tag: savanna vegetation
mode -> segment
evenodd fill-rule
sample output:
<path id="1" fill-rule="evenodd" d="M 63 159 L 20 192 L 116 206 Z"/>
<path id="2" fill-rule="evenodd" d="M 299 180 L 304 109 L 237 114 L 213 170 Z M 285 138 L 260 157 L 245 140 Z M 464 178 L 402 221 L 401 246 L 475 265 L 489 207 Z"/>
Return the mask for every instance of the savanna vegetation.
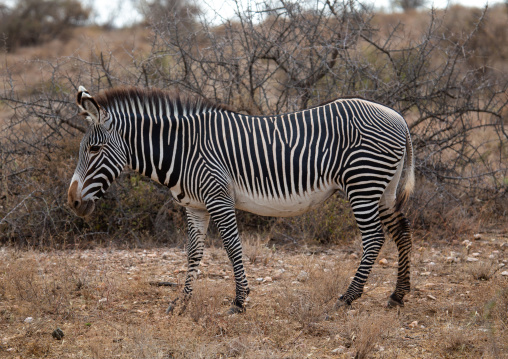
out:
<path id="1" fill-rule="evenodd" d="M 508 38 L 508 8 L 502 4 L 483 9 L 454 6 L 445 10 L 409 9 L 403 13 L 379 13 L 355 1 L 319 1 L 311 5 L 282 1 L 239 11 L 233 21 L 178 1 L 145 2 L 140 8 L 145 20 L 127 28 L 93 25 L 89 20 L 91 9 L 74 0 L 23 0 L 10 7 L 0 7 L 0 33 L 2 37 L 0 105 L 0 243 L 0 332 L 8 334 L 0 340 L 0 354 L 14 357 L 222 357 L 431 357 L 502 357 L 508 355 L 508 314 L 505 269 L 508 247 L 506 220 L 508 208 L 508 48 L 501 39 Z M 247 272 L 252 286 L 257 283 L 245 316 L 230 318 L 217 315 L 232 288 L 226 257 L 214 248 L 221 246 L 215 228 L 210 228 L 210 248 L 190 312 L 169 319 L 162 314 L 173 291 L 148 285 L 161 276 L 179 284 L 184 274 L 185 219 L 183 210 L 171 201 L 168 190 L 132 172 L 125 171 L 88 219 L 78 219 L 66 205 L 66 193 L 77 159 L 79 142 L 87 124 L 79 115 L 73 99 L 81 84 L 93 94 L 116 85 L 167 88 L 227 105 L 243 113 L 264 115 L 301 109 L 341 96 L 360 96 L 387 104 L 403 114 L 409 124 L 415 149 L 417 186 L 406 210 L 415 230 L 413 291 L 407 305 L 398 314 L 381 308 L 394 282 L 395 247 L 389 243 L 380 256 L 389 263 L 374 267 L 369 289 L 350 312 L 330 313 L 329 309 L 354 272 L 360 253 L 358 233 L 346 199 L 339 194 L 305 216 L 280 219 L 237 213 L 246 241 Z M 65 340 L 56 342 L 48 328 L 64 325 Z"/>

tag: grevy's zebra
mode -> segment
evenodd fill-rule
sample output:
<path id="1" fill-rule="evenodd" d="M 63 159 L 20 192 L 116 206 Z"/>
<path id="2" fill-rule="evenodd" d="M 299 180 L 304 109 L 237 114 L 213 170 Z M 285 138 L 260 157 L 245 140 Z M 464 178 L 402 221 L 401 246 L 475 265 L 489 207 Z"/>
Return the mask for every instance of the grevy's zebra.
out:
<path id="1" fill-rule="evenodd" d="M 339 189 L 346 192 L 362 235 L 363 254 L 356 274 L 346 293 L 338 299 L 337 306 L 348 304 L 362 295 L 364 285 L 384 240 L 382 225 L 386 227 L 396 242 L 399 254 L 398 275 L 395 291 L 391 294 L 388 306 L 403 305 L 403 298 L 410 288 L 409 274 L 411 243 L 410 224 L 399 209 L 414 188 L 414 172 L 412 146 L 408 127 L 401 115 L 385 106 L 358 98 L 338 99 L 310 109 L 288 114 L 271 116 L 247 116 L 198 100 L 185 100 L 162 91 L 130 88 L 109 90 L 94 98 L 81 86 L 76 101 L 91 124 L 80 145 L 79 161 L 68 192 L 68 203 L 80 217 L 92 214 L 95 200 L 101 197 L 126 165 L 169 188 L 176 202 L 186 207 L 189 233 L 188 254 L 188 272 L 184 288 L 184 300 L 189 299 L 203 252 L 204 241 L 210 217 L 216 223 L 234 270 L 236 294 L 230 313 L 243 311 L 245 299 L 249 291 L 242 261 L 242 250 L 235 215 L 235 208 L 267 216 L 294 216 L 305 212 L 328 198 Z M 403 183 L 397 190 L 405 162 L 407 166 Z"/>

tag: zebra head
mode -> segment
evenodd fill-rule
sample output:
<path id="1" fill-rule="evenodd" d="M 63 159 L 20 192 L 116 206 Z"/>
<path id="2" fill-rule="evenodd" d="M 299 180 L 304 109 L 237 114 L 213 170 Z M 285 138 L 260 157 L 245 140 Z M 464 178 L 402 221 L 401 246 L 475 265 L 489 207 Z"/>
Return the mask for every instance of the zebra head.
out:
<path id="1" fill-rule="evenodd" d="M 114 129 L 112 117 L 105 108 L 101 107 L 98 103 L 88 92 L 84 87 L 80 86 L 77 96 L 77 103 L 82 113 L 91 124 L 80 143 L 79 158 L 68 192 L 68 204 L 78 216 L 84 217 L 90 215 L 95 207 L 95 200 L 102 197 L 111 184 L 120 174 L 127 163 L 127 153 L 124 141 Z"/>

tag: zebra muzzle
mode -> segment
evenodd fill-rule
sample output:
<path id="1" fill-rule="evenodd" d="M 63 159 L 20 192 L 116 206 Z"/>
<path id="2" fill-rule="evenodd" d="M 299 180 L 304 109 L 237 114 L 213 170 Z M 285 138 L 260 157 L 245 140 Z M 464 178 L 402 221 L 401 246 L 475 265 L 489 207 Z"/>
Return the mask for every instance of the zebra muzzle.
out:
<path id="1" fill-rule="evenodd" d="M 95 202 L 92 200 L 83 200 L 78 192 L 78 182 L 74 181 L 71 185 L 68 192 L 68 205 L 77 215 L 81 217 L 85 217 L 91 214 L 94 210 L 95 206 Z"/>
<path id="2" fill-rule="evenodd" d="M 77 201 L 75 201 L 75 205 L 74 208 L 72 205 L 71 207 L 78 216 L 83 217 L 89 216 L 94 210 L 95 206 L 95 202 L 92 200 L 88 200 L 86 201 L 82 201 L 77 204 L 76 206 L 76 202 L 79 202 Z"/>

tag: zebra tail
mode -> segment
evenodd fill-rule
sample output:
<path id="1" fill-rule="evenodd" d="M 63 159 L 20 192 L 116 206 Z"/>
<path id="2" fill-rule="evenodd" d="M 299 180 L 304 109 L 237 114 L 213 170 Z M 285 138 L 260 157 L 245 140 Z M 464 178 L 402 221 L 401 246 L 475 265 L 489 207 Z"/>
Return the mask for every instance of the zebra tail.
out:
<path id="1" fill-rule="evenodd" d="M 399 192 L 397 195 L 397 200 L 394 208 L 398 211 L 406 204 L 410 196 L 414 189 L 415 184 L 414 163 L 413 148 L 411 139 L 409 129 L 406 129 L 406 151 L 405 162 L 406 166 L 405 177 L 402 183 L 399 187 Z"/>

